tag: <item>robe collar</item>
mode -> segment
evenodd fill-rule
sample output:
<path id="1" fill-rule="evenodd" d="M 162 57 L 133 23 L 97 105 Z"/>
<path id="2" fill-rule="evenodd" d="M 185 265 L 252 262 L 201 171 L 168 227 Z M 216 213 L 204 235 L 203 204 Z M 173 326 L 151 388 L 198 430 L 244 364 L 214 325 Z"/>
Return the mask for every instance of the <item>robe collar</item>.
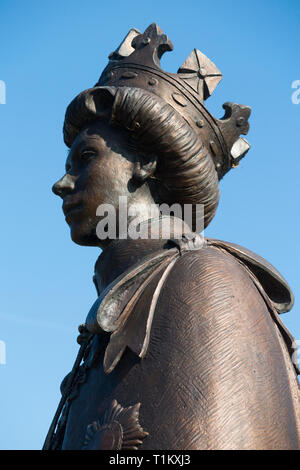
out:
<path id="1" fill-rule="evenodd" d="M 176 217 L 167 216 L 163 216 L 159 218 L 148 219 L 139 224 L 139 232 L 144 233 L 148 232 L 148 238 L 143 238 L 133 239 L 128 236 L 123 239 L 112 240 L 108 246 L 103 251 L 96 261 L 94 275 L 93 279 L 98 295 L 110 284 L 118 277 L 133 266 L 142 261 L 145 257 L 163 250 L 167 250 L 170 248 L 169 239 L 181 239 L 183 234 L 188 237 L 192 237 L 195 235 L 190 228 L 183 220 Z"/>

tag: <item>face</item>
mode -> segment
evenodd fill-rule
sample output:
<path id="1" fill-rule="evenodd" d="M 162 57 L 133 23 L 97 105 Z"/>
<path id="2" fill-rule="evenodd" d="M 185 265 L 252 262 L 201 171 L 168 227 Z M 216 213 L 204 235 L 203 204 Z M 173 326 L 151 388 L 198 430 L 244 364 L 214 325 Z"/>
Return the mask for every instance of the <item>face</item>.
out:
<path id="1" fill-rule="evenodd" d="M 110 240 L 100 241 L 96 234 L 96 227 L 102 216 L 96 216 L 97 207 L 102 204 L 112 204 L 117 210 L 119 202 L 119 196 L 126 196 L 130 202 L 139 196 L 140 189 L 134 187 L 132 182 L 135 162 L 135 158 L 125 150 L 124 137 L 121 130 L 114 129 L 104 122 L 98 122 L 88 126 L 78 135 L 71 148 L 66 163 L 66 173 L 53 187 L 53 192 L 63 199 L 63 210 L 66 221 L 70 228 L 72 240 L 78 244 L 104 247 Z"/>

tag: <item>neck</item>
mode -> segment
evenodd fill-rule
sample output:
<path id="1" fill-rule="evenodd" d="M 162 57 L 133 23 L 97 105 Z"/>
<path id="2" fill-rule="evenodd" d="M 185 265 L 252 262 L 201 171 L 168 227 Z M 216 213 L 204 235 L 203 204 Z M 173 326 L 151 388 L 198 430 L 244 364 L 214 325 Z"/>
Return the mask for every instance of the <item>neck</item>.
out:
<path id="1" fill-rule="evenodd" d="M 175 217 L 165 216 L 145 220 L 137 225 L 134 230 L 128 231 L 126 235 L 111 241 L 101 254 L 98 259 L 95 266 L 95 281 L 98 291 L 101 291 L 118 276 L 149 254 L 156 252 L 162 249 L 167 249 L 167 241 L 171 238 L 180 238 L 182 234 L 191 232 L 191 229 L 185 224 L 183 220 Z M 138 234 L 140 238 L 132 238 Z"/>

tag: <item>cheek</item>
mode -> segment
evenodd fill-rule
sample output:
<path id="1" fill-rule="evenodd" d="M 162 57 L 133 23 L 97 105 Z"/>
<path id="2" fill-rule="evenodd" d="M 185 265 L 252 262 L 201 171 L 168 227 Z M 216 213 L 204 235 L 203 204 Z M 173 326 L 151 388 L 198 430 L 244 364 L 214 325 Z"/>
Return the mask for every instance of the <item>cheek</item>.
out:
<path id="1" fill-rule="evenodd" d="M 87 196 L 99 204 L 102 203 L 109 203 L 116 204 L 116 198 L 122 195 L 128 195 L 128 182 L 132 176 L 133 168 L 132 164 L 125 159 L 115 158 L 112 155 L 110 159 L 106 160 L 91 162 L 87 169 L 84 179 L 84 184 Z"/>

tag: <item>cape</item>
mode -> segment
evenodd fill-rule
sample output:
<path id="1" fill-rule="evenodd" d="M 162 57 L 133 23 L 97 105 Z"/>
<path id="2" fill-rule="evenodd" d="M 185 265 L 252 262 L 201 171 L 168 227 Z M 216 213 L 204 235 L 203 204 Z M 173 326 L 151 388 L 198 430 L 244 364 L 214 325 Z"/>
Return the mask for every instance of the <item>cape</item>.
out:
<path id="1" fill-rule="evenodd" d="M 183 236 L 163 241 L 144 240 L 112 242 L 111 247 L 103 252 L 96 264 L 94 280 L 99 295 L 88 315 L 80 336 L 81 352 L 72 371 L 62 382 L 63 408 L 58 412 L 59 422 L 48 436 L 47 449 L 158 449 L 162 450 L 223 449 L 298 449 L 300 445 L 298 365 L 295 340 L 280 319 L 279 314 L 289 311 L 294 303 L 293 295 L 287 283 L 274 267 L 261 257 L 238 245 L 213 239 L 203 239 L 192 232 Z"/>

